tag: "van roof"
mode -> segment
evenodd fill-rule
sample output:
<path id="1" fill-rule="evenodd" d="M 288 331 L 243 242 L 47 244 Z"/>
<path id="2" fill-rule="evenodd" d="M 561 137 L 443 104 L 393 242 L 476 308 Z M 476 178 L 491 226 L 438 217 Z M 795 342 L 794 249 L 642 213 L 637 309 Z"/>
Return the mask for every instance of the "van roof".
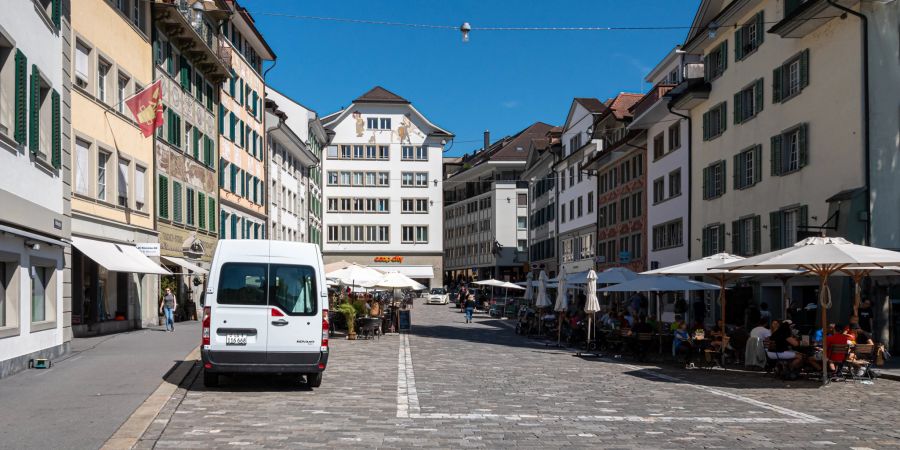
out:
<path id="1" fill-rule="evenodd" d="M 221 261 L 238 261 L 243 257 L 262 257 L 291 259 L 295 263 L 317 267 L 321 258 L 317 244 L 272 240 L 227 239 L 218 241 L 215 258 Z"/>

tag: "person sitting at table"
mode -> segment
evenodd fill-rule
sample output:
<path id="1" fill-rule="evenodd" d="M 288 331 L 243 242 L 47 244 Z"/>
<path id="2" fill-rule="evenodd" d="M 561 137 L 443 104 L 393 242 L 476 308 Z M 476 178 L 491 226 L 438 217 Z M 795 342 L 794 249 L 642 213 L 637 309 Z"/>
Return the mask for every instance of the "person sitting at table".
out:
<path id="1" fill-rule="evenodd" d="M 713 348 L 717 350 L 721 348 L 723 343 L 723 339 L 726 335 L 724 321 L 720 319 L 721 320 L 717 320 L 716 325 L 711 329 L 710 334 L 712 338 L 710 345 Z"/>
<path id="2" fill-rule="evenodd" d="M 684 321 L 683 316 L 679 315 L 675 315 L 675 321 L 670 325 L 669 330 L 669 331 L 674 333 L 682 324 L 686 325 Z"/>
<path id="3" fill-rule="evenodd" d="M 655 315 L 651 315 L 646 318 L 646 323 L 653 331 L 657 330 L 659 324 L 657 320 Z"/>
<path id="4" fill-rule="evenodd" d="M 825 351 L 829 361 L 829 372 L 833 373 L 837 370 L 837 366 L 842 366 L 847 357 L 847 354 L 838 354 L 833 352 L 832 348 L 836 345 L 844 345 L 849 346 L 851 343 L 851 337 L 849 334 L 849 328 L 846 328 L 842 325 L 838 325 L 828 331 L 832 332 L 825 338 Z"/>
<path id="5" fill-rule="evenodd" d="M 750 333 L 750 337 L 753 337 L 763 341 L 767 339 L 772 335 L 772 331 L 767 327 L 769 320 L 764 318 L 760 318 L 757 322 L 756 326 L 752 329 Z"/>
<path id="6" fill-rule="evenodd" d="M 874 344 L 874 342 L 869 334 L 857 323 L 849 325 L 850 333 L 853 337 L 855 344 Z"/>
<path id="7" fill-rule="evenodd" d="M 677 357 L 680 353 L 684 354 L 684 362 L 686 365 L 690 363 L 693 352 L 693 346 L 691 341 L 691 337 L 687 329 L 687 325 L 682 321 L 674 332 L 672 353 L 673 357 Z"/>
<path id="8" fill-rule="evenodd" d="M 792 322 L 786 319 L 773 333 L 770 339 L 774 344 L 774 351 L 767 350 L 767 355 L 770 359 L 777 360 L 791 360 L 789 367 L 795 370 L 801 366 L 803 362 L 803 355 L 793 350 L 793 347 L 797 347 L 801 343 L 792 335 Z"/>
<path id="9" fill-rule="evenodd" d="M 627 323 L 627 327 L 629 328 L 633 327 L 635 323 L 635 319 L 636 315 L 630 311 L 627 311 L 627 312 L 623 314 L 623 318 Z M 623 322 L 623 326 L 625 326 L 624 324 Z"/>
<path id="10" fill-rule="evenodd" d="M 773 333 L 778 329 L 781 323 L 781 321 L 777 320 L 772 320 L 769 327 L 770 330 L 772 334 Z"/>

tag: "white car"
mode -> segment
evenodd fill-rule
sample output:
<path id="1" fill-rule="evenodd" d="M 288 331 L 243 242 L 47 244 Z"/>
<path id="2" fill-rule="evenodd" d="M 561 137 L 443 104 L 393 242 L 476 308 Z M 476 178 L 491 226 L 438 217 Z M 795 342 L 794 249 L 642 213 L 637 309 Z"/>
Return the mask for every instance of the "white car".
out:
<path id="1" fill-rule="evenodd" d="M 445 289 L 441 288 L 432 288 L 430 292 L 426 297 L 426 304 L 430 304 L 445 305 L 449 303 L 449 295 Z"/>

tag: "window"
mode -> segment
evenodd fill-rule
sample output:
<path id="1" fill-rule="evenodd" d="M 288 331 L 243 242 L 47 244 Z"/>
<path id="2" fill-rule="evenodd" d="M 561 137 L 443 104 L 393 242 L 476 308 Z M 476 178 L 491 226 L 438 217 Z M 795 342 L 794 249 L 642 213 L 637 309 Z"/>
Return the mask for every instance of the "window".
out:
<path id="1" fill-rule="evenodd" d="M 771 174 L 777 176 L 782 176 L 797 171 L 808 164 L 808 127 L 805 123 L 794 127 L 782 133 L 771 138 Z"/>
<path id="2" fill-rule="evenodd" d="M 763 42 L 765 33 L 764 26 L 764 15 L 763 11 L 759 11 L 754 17 L 735 32 L 735 60 L 740 61 L 754 52 Z"/>
<path id="3" fill-rule="evenodd" d="M 428 147 L 426 146 L 420 146 L 416 147 L 416 160 L 421 161 L 427 161 L 428 159 Z"/>
<path id="4" fill-rule="evenodd" d="M 560 216 L 561 218 L 561 222 L 564 223 L 566 222 L 566 216 L 567 218 L 566 211 L 566 205 L 567 204 L 563 203 L 561 205 L 561 212 Z"/>
<path id="5" fill-rule="evenodd" d="M 518 216 L 517 219 L 517 229 L 520 230 L 526 230 L 527 228 L 527 217 L 525 216 Z"/>
<path id="6" fill-rule="evenodd" d="M 679 120 L 673 124 L 669 126 L 668 131 L 668 151 L 670 152 L 679 149 L 681 146 L 681 121 Z"/>
<path id="7" fill-rule="evenodd" d="M 378 127 L 378 118 L 371 117 L 367 118 L 367 129 L 371 129 L 370 130 L 379 128 Z"/>
<path id="8" fill-rule="evenodd" d="M 277 307 L 289 316 L 302 316 L 315 315 L 317 311 L 317 302 L 318 292 L 316 286 L 314 269 L 308 266 L 288 265 L 270 265 L 269 270 L 271 278 L 268 288 L 269 304 Z"/>
<path id="9" fill-rule="evenodd" d="M 717 78 L 724 73 L 727 68 L 727 63 L 728 59 L 727 48 L 728 41 L 726 39 L 704 57 L 704 63 L 705 77 L 706 81 L 711 81 Z"/>
<path id="10" fill-rule="evenodd" d="M 574 199 L 573 199 L 569 201 L 569 221 L 574 220 L 575 216 L 575 208 Z"/>
<path id="11" fill-rule="evenodd" d="M 809 49 L 800 52 L 778 67 L 773 70 L 773 102 L 775 103 L 787 101 L 800 93 L 809 83 Z"/>
<path id="12" fill-rule="evenodd" d="M 55 301 L 52 297 L 53 288 L 51 282 L 55 269 L 51 267 L 39 266 L 31 266 L 31 322 L 38 322 L 51 321 L 55 318 L 49 314 L 53 308 L 48 308 L 48 304 Z"/>
<path id="13" fill-rule="evenodd" d="M 679 219 L 654 226 L 652 230 L 652 242 L 653 250 L 656 251 L 672 248 L 681 247 L 683 244 L 683 219 Z"/>
<path id="14" fill-rule="evenodd" d="M 111 64 L 101 59 L 98 63 L 97 97 L 101 102 L 107 102 L 107 91 L 109 80 L 109 72 L 111 68 Z"/>
<path id="15" fill-rule="evenodd" d="M 379 172 L 377 173 L 378 181 L 377 179 L 378 185 L 379 186 L 389 186 L 390 182 L 389 176 L 389 172 Z"/>
<path id="16" fill-rule="evenodd" d="M 803 206 L 787 208 L 770 213 L 770 222 L 769 226 L 771 246 L 772 251 L 788 247 L 799 241 L 798 230 L 805 230 L 808 223 L 808 206 Z"/>
<path id="17" fill-rule="evenodd" d="M 727 125 L 726 102 L 722 102 L 703 114 L 703 138 L 705 141 L 714 139 L 723 133 L 726 129 Z"/>
<path id="18" fill-rule="evenodd" d="M 249 305 L 263 306 L 267 304 L 267 265 L 250 263 L 226 263 L 222 265 L 216 301 L 220 304 Z"/>
<path id="19" fill-rule="evenodd" d="M 614 225 L 617 221 L 617 205 L 614 201 L 609 204 L 607 209 L 608 213 L 608 225 Z"/>
<path id="20" fill-rule="evenodd" d="M 744 189 L 752 186 L 761 180 L 761 159 L 762 147 L 758 145 L 741 152 L 734 156 L 734 174 L 733 176 L 735 189 Z"/>
<path id="21" fill-rule="evenodd" d="M 415 231 L 413 226 L 402 226 L 402 243 L 413 243 L 415 238 Z"/>
<path id="22" fill-rule="evenodd" d="M 362 145 L 354 145 L 353 148 L 353 159 L 364 159 L 364 146 Z"/>
<path id="23" fill-rule="evenodd" d="M 664 178 L 660 177 L 653 181 L 653 194 L 654 204 L 659 203 L 665 200 Z"/>
<path id="24" fill-rule="evenodd" d="M 376 151 L 376 146 L 372 145 L 367 145 L 366 148 L 366 159 L 376 159 L 377 154 Z"/>
<path id="25" fill-rule="evenodd" d="M 428 181 L 428 173 L 426 172 L 419 172 L 415 173 L 415 186 L 418 187 L 427 187 Z"/>
<path id="26" fill-rule="evenodd" d="M 710 165 L 703 169 L 703 199 L 710 199 L 718 197 L 724 194 L 725 190 L 725 161 L 721 160 Z"/>
<path id="27" fill-rule="evenodd" d="M 391 118 L 381 118 L 380 121 L 380 128 L 383 130 L 390 130 L 391 128 Z"/>
<path id="28" fill-rule="evenodd" d="M 594 194 L 593 192 L 589 192 L 587 196 L 587 213 L 589 214 L 593 213 L 594 209 Z"/>
<path id="29" fill-rule="evenodd" d="M 90 78 L 89 73 L 91 48 L 80 41 L 76 41 L 74 63 L 75 84 L 82 89 L 87 89 L 88 87 Z"/>
<path id="30" fill-rule="evenodd" d="M 410 172 L 402 172 L 401 175 L 401 186 L 405 187 L 414 186 L 414 173 Z"/>
<path id="31" fill-rule="evenodd" d="M 642 214 L 643 203 L 642 196 L 642 192 L 639 191 L 631 195 L 632 203 L 632 211 L 633 217 L 640 217 Z"/>
<path id="32" fill-rule="evenodd" d="M 130 162 L 120 158 L 118 165 L 118 205 L 126 208 L 129 206 L 128 197 L 129 192 L 130 166 Z"/>
<path id="33" fill-rule="evenodd" d="M 763 98 L 763 80 L 761 77 L 749 86 L 734 95 L 734 123 L 739 124 L 755 117 L 763 108 L 764 101 Z"/>
<path id="34" fill-rule="evenodd" d="M 519 252 L 523 252 L 526 250 L 527 244 L 527 240 L 522 239 L 518 239 L 517 242 L 517 251 Z"/>
<path id="35" fill-rule="evenodd" d="M 90 143 L 84 141 L 80 139 L 76 139 L 75 143 L 74 168 L 74 175 L 75 181 L 74 190 L 76 194 L 89 195 L 89 180 L 90 174 L 89 170 L 90 166 Z"/>
<path id="36" fill-rule="evenodd" d="M 760 216 L 756 216 L 746 217 L 732 222 L 732 252 L 740 256 L 751 256 L 760 253 Z"/>
<path id="37" fill-rule="evenodd" d="M 653 151 L 654 159 L 658 159 L 666 154 L 664 143 L 664 133 L 660 133 L 653 138 Z"/>
<path id="38" fill-rule="evenodd" d="M 724 252 L 725 238 L 725 224 L 715 224 L 704 227 L 702 231 L 702 256 L 708 256 L 723 252 Z"/>
<path id="39" fill-rule="evenodd" d="M 129 82 L 129 78 L 123 74 L 120 73 L 118 78 L 117 91 L 116 108 L 118 112 L 124 114 L 127 108 L 125 104 L 125 101 L 127 97 L 127 87 Z"/>
<path id="40" fill-rule="evenodd" d="M 106 200 L 107 173 L 107 169 L 110 156 L 110 153 L 101 150 L 98 154 L 97 186 L 97 198 L 101 200 Z"/>
<path id="41" fill-rule="evenodd" d="M 414 147 L 410 146 L 402 146 L 401 149 L 402 150 L 401 155 L 401 160 L 413 160 L 414 158 Z"/>
<path id="42" fill-rule="evenodd" d="M 568 171 L 569 181 L 569 185 L 570 187 L 574 185 L 575 181 L 575 168 L 573 167 L 569 167 Z"/>
<path id="43" fill-rule="evenodd" d="M 582 143 L 581 136 L 580 132 L 572 136 L 569 141 L 569 145 L 567 155 L 569 155 L 575 152 L 581 147 Z"/>
<path id="44" fill-rule="evenodd" d="M 679 168 L 669 173 L 668 177 L 669 179 L 669 198 L 675 197 L 681 195 L 681 169 Z"/>

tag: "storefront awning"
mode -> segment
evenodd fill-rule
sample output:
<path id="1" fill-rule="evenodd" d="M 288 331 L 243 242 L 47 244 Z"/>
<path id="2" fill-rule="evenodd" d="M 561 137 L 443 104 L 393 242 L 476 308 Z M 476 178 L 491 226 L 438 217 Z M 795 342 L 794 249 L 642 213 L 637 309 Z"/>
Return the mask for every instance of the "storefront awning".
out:
<path id="1" fill-rule="evenodd" d="M 392 265 L 386 265 L 384 266 L 376 265 L 368 267 L 387 273 L 387 272 L 396 271 L 401 273 L 410 278 L 417 279 L 430 279 L 434 278 L 433 266 Z"/>
<path id="2" fill-rule="evenodd" d="M 95 262 L 108 270 L 118 272 L 167 275 L 171 273 L 160 266 L 141 253 L 135 246 L 101 241 L 78 237 L 72 237 L 72 245 Z"/>
<path id="3" fill-rule="evenodd" d="M 166 256 L 161 256 L 161 260 L 162 259 L 169 262 L 169 263 L 177 265 L 186 270 L 192 272 L 197 275 L 207 275 L 208 271 L 199 266 L 196 265 L 182 258 Z"/>

